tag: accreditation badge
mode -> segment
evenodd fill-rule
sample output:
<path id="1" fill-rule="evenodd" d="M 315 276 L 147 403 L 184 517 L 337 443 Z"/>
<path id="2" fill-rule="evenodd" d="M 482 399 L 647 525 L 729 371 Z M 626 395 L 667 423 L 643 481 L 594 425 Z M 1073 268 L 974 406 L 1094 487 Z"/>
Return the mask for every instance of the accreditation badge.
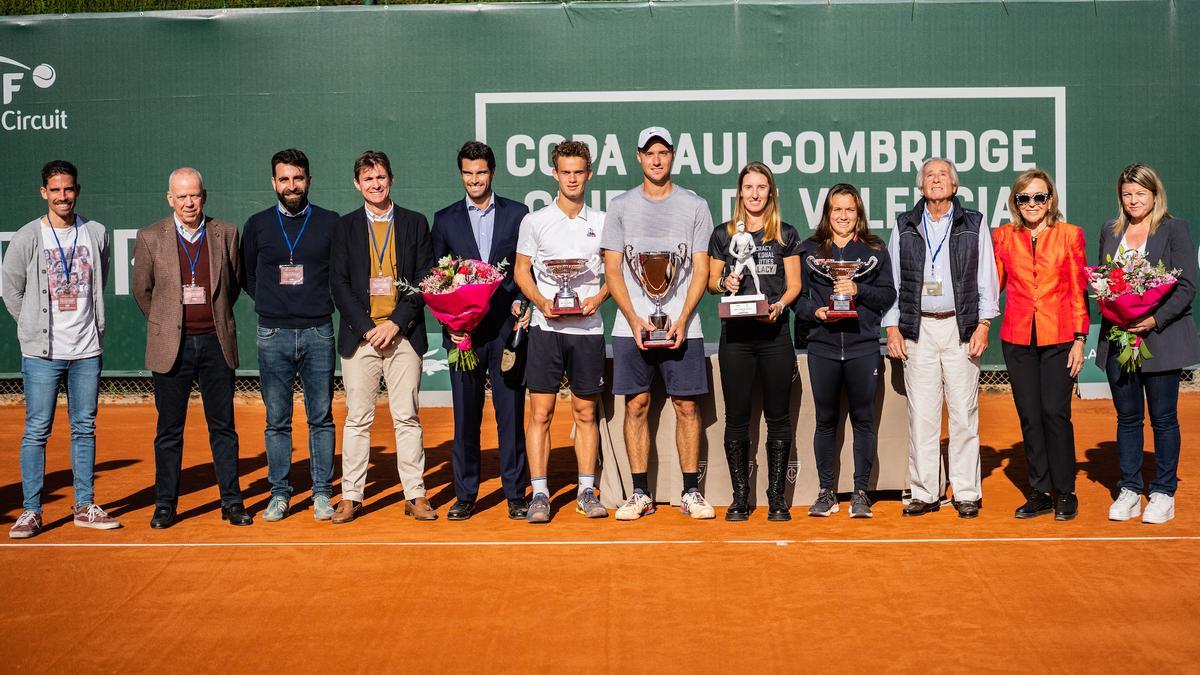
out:
<path id="1" fill-rule="evenodd" d="M 59 312 L 72 312 L 77 310 L 78 304 L 78 297 L 74 291 L 60 292 L 56 297 L 56 305 Z"/>
<path id="2" fill-rule="evenodd" d="M 201 305 L 206 304 L 207 300 L 206 290 L 204 286 L 194 285 L 182 285 L 182 296 L 184 305 Z"/>
<path id="3" fill-rule="evenodd" d="M 943 293 L 943 286 L 942 282 L 939 278 L 938 280 L 925 281 L 923 287 L 924 295 L 929 296 L 941 296 Z"/>
<path id="4" fill-rule="evenodd" d="M 281 265 L 279 266 L 280 274 L 280 285 L 303 285 L 303 265 L 293 264 Z"/>
<path id="5" fill-rule="evenodd" d="M 382 276 L 370 277 L 369 290 L 371 296 L 385 296 L 392 297 L 394 294 L 395 286 L 392 275 Z"/>

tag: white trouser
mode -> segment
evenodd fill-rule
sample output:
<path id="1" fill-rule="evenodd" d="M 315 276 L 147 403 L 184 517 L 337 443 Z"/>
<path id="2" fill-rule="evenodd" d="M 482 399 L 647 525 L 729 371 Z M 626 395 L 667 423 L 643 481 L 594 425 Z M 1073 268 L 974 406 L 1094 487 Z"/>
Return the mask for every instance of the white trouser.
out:
<path id="1" fill-rule="evenodd" d="M 374 419 L 381 377 L 386 381 L 389 405 L 395 436 L 397 468 L 403 487 L 405 499 L 416 499 L 425 495 L 423 476 L 425 465 L 422 431 L 418 415 L 422 358 L 413 348 L 407 339 L 400 338 L 388 349 L 380 351 L 365 342 L 360 343 L 352 357 L 342 359 L 342 374 L 346 396 L 347 412 L 343 433 L 342 468 L 342 499 L 362 502 L 370 452 L 370 432 Z"/>
<path id="2" fill-rule="evenodd" d="M 940 499 L 943 487 L 941 451 L 942 408 L 944 399 L 949 415 L 948 475 L 956 501 L 974 501 L 981 498 L 981 472 L 978 422 L 979 360 L 968 357 L 969 343 L 960 342 L 957 321 L 954 316 L 944 319 L 921 318 L 919 341 L 904 340 L 908 357 L 903 370 L 906 390 L 909 425 L 909 479 L 912 499 L 930 503 Z"/>

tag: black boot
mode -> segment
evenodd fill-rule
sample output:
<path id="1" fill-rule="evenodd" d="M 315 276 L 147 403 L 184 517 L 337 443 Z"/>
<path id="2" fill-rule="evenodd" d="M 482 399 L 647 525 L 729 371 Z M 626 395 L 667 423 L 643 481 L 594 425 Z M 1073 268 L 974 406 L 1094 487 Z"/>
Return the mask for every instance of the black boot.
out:
<path id="1" fill-rule="evenodd" d="M 748 440 L 725 440 L 725 450 L 730 476 L 733 496 L 725 516 L 726 521 L 746 521 L 749 517 L 749 477 Z"/>
<path id="2" fill-rule="evenodd" d="M 768 440 L 766 444 L 768 463 L 768 484 L 767 493 L 769 505 L 768 521 L 789 521 L 791 517 L 785 494 L 785 482 L 790 451 L 790 441 L 774 441 Z"/>

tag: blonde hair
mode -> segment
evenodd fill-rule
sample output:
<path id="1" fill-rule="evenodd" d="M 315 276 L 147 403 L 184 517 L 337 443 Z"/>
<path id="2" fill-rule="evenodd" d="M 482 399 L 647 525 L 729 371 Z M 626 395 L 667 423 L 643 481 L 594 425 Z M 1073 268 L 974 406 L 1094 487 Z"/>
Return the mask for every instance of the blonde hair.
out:
<path id="1" fill-rule="evenodd" d="M 1112 233 L 1119 238 L 1130 223 L 1121 198 L 1122 185 L 1130 183 L 1138 185 L 1150 191 L 1154 197 L 1154 206 L 1148 215 L 1149 223 L 1148 236 L 1152 236 L 1163 220 L 1171 217 L 1167 207 L 1167 199 L 1165 187 L 1156 172 L 1148 165 L 1141 163 L 1133 163 L 1124 168 L 1118 178 L 1116 183 L 1118 208 L 1118 216 L 1112 227 Z"/>
<path id="2" fill-rule="evenodd" d="M 1008 200 L 1008 206 L 1012 219 L 1013 228 L 1019 231 L 1027 228 L 1024 218 L 1016 204 L 1016 196 L 1035 180 L 1040 179 L 1046 183 L 1050 197 L 1049 203 L 1045 217 L 1047 227 L 1053 227 L 1061 216 L 1059 208 L 1059 196 L 1055 185 L 1049 174 L 1040 168 L 1032 168 L 1020 174 L 1014 182 Z"/>
<path id="3" fill-rule="evenodd" d="M 732 237 L 737 231 L 736 225 L 740 221 L 748 221 L 748 212 L 742 201 L 741 194 L 742 182 L 748 173 L 753 172 L 765 176 L 768 182 L 769 194 L 768 202 L 764 213 L 763 242 L 775 241 L 781 245 L 785 243 L 783 239 L 781 225 L 781 218 L 778 207 L 778 194 L 773 172 L 762 162 L 754 161 L 749 163 L 739 172 L 737 184 L 738 195 L 731 220 L 726 225 L 728 234 Z"/>

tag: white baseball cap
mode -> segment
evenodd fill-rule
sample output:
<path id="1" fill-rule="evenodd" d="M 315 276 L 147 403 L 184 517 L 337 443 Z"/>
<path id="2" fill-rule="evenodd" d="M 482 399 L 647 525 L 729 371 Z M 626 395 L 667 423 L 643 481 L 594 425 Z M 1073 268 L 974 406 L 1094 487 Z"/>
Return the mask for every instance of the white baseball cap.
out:
<path id="1" fill-rule="evenodd" d="M 644 129 L 639 133 L 637 148 L 641 150 L 645 149 L 653 139 L 657 138 L 662 140 L 669 146 L 673 148 L 673 140 L 669 131 L 662 127 L 653 126 Z"/>

